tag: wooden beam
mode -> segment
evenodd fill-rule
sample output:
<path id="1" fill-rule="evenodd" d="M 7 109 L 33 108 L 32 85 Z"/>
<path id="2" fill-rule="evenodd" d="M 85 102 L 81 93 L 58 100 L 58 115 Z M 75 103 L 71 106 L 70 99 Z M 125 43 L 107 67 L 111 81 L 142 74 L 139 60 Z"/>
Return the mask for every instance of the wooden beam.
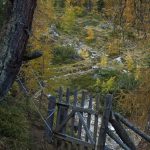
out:
<path id="1" fill-rule="evenodd" d="M 90 140 L 91 144 L 95 144 L 95 143 L 92 136 L 90 131 L 87 126 L 82 115 L 80 114 L 82 113 L 77 112 L 77 114 L 79 117 L 80 121 L 81 121 L 83 126 L 85 130 L 89 140 Z"/>
<path id="2" fill-rule="evenodd" d="M 78 144 L 86 146 L 89 148 L 95 149 L 94 148 L 94 144 L 89 143 L 81 140 L 77 138 L 72 137 L 61 133 L 57 133 L 53 136 L 55 137 L 69 142 Z"/>
<path id="3" fill-rule="evenodd" d="M 69 120 L 74 114 L 76 112 L 72 111 L 68 116 L 60 125 L 58 124 L 55 130 L 55 132 L 59 132 L 66 124 Z"/>
<path id="4" fill-rule="evenodd" d="M 102 122 L 99 135 L 98 144 L 97 149 L 101 150 L 105 150 L 106 135 L 108 128 L 108 126 L 110 115 L 112 108 L 112 95 L 108 94 L 106 97 L 105 101 L 104 112 L 102 118 Z"/>
<path id="5" fill-rule="evenodd" d="M 150 136 L 146 135 L 144 132 L 140 131 L 141 130 L 136 127 L 126 119 L 120 114 L 118 113 L 114 113 L 115 117 L 118 119 L 129 128 L 132 130 L 144 139 L 149 142 L 150 142 Z"/>
<path id="6" fill-rule="evenodd" d="M 119 136 L 122 141 L 132 150 L 136 150 L 136 146 L 135 145 L 131 138 L 130 138 L 128 134 L 118 119 L 117 121 L 115 117 L 113 114 L 113 112 L 110 117 L 110 122 L 114 128 L 116 132 Z"/>
<path id="7" fill-rule="evenodd" d="M 132 150 L 126 146 L 120 139 L 120 138 L 115 135 L 109 128 L 107 131 L 107 133 L 114 141 L 120 145 L 120 147 L 121 147 L 125 150 Z"/>

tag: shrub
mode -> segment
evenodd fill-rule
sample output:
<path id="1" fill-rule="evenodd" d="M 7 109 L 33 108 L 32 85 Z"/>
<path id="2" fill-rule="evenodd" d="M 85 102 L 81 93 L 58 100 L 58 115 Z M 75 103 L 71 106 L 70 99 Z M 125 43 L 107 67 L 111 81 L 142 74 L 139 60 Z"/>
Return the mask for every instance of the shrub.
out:
<path id="1" fill-rule="evenodd" d="M 69 32 L 73 31 L 76 21 L 76 17 L 73 7 L 69 6 L 71 7 L 66 8 L 65 13 L 62 18 L 62 22 L 61 26 L 62 28 L 65 32 Z"/>
<path id="2" fill-rule="evenodd" d="M 94 32 L 92 28 L 88 28 L 87 31 L 87 35 L 86 40 L 89 41 L 93 41 L 94 39 Z"/>
<path id="3" fill-rule="evenodd" d="M 29 131 L 28 133 L 29 128 L 27 120 L 25 111 L 23 107 L 18 107 L 15 103 L 13 98 L 13 102 L 10 101 L 12 101 L 10 95 L 9 98 L 9 102 L 7 101 L 1 102 L 0 107 L 0 129 L 1 141 L 6 149 L 16 150 L 19 149 L 24 150 L 29 148 L 27 148 L 29 145 Z"/>
<path id="4" fill-rule="evenodd" d="M 58 64 L 65 63 L 63 64 L 72 63 L 77 59 L 79 59 L 79 56 L 77 52 L 73 47 L 69 46 L 56 46 L 55 48 L 54 46 L 53 53 L 53 58 L 52 62 L 55 64 Z"/>

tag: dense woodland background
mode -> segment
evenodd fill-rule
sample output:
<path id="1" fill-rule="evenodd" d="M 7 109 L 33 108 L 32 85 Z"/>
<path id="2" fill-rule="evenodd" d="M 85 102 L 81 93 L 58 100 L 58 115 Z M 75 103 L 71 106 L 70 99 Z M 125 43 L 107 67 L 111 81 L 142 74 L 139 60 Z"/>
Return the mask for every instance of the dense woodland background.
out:
<path id="1" fill-rule="evenodd" d="M 149 0 L 60 0 L 37 0 L 37 6 L 34 15 L 32 27 L 32 32 L 28 33 L 30 36 L 25 55 L 37 50 L 43 52 L 43 56 L 37 59 L 30 61 L 24 61 L 16 80 L 11 89 L 6 96 L 0 103 L 0 149 L 16 150 L 37 149 L 50 149 L 43 138 L 44 124 L 39 117 L 33 104 L 31 96 L 27 96 L 25 91 L 18 83 L 20 79 L 30 94 L 37 98 L 35 103 L 45 117 L 47 113 L 47 100 L 43 95 L 51 94 L 56 95 L 57 89 L 61 86 L 65 90 L 68 86 L 72 91 L 77 88 L 79 91 L 86 90 L 90 92 L 94 95 L 99 94 L 103 96 L 107 93 L 111 93 L 114 95 L 113 108 L 121 113 L 140 128 L 149 134 L 150 96 L 150 20 L 150 5 Z M 0 0 L 0 30 L 6 25 L 8 19 L 11 14 L 11 9 L 12 5 L 10 1 L 4 0 Z M 142 148 L 149 150 L 150 148 L 142 141 L 140 144 Z M 101 104 L 104 104 L 102 99 Z"/>

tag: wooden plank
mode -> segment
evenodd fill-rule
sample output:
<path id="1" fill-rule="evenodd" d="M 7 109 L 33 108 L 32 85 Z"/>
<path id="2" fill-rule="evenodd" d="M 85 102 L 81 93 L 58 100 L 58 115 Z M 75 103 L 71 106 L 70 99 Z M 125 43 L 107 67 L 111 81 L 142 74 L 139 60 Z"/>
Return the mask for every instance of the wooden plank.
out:
<path id="1" fill-rule="evenodd" d="M 70 90 L 71 89 L 67 88 L 66 95 L 66 104 L 69 104 L 70 100 Z"/>
<path id="2" fill-rule="evenodd" d="M 56 125 L 56 129 L 61 122 L 61 118 L 60 120 L 61 116 L 61 107 L 62 106 L 58 105 L 57 118 Z M 60 87 L 58 91 L 58 97 L 59 95 L 58 100 L 60 102 L 62 102 L 62 88 Z"/>
<path id="3" fill-rule="evenodd" d="M 70 92 L 69 88 L 67 88 L 66 93 L 66 99 L 65 103 L 68 104 L 69 104 L 70 96 Z M 63 118 L 64 116 L 63 120 L 67 117 L 68 113 L 68 111 L 69 107 L 65 106 L 62 111 L 63 115 L 64 114 Z M 63 129 L 63 133 L 67 132 L 66 131 L 66 125 L 68 124 L 66 124 Z"/>
<path id="4" fill-rule="evenodd" d="M 53 131 L 52 133 L 54 120 L 54 115 L 56 104 L 56 98 L 53 96 L 49 96 L 51 97 L 48 97 L 49 102 L 48 103 L 48 117 L 46 121 L 47 121 L 48 127 L 46 125 L 46 135 L 49 143 L 53 142 L 52 141 L 52 139 Z"/>
<path id="5" fill-rule="evenodd" d="M 82 123 L 79 119 L 78 132 L 78 138 L 81 139 L 82 125 Z M 82 108 L 84 109 L 84 105 L 86 96 L 84 90 L 82 93 L 81 107 Z M 83 117 L 83 112 L 80 111 L 80 112 Z"/>
<path id="6" fill-rule="evenodd" d="M 62 103 L 56 103 L 57 106 L 67 107 L 69 110 L 69 108 L 73 110 L 79 112 L 77 111 L 84 113 L 88 113 L 92 115 L 98 114 L 98 111 L 96 111 L 92 109 L 80 107 L 78 106 L 74 107 L 68 104 Z"/>
<path id="7" fill-rule="evenodd" d="M 77 116 L 78 114 L 79 118 L 81 121 L 85 130 L 88 137 L 88 139 L 89 139 L 91 144 L 95 144 L 95 143 L 92 137 L 91 133 L 86 125 L 86 124 L 82 115 L 78 112 L 77 111 Z"/>
<path id="8" fill-rule="evenodd" d="M 64 121 L 63 119 L 63 122 L 59 125 L 57 127 L 55 131 L 55 132 L 59 132 L 66 124 L 69 120 L 71 118 L 72 118 L 75 112 L 73 111 L 68 115 L 67 119 L 66 117 Z"/>
<path id="9" fill-rule="evenodd" d="M 59 90 L 59 102 L 62 102 L 63 92 L 62 87 L 60 87 Z"/>
<path id="10" fill-rule="evenodd" d="M 97 148 L 98 147 L 97 149 L 104 150 L 105 148 L 106 136 L 106 132 L 108 128 L 108 124 L 110 116 L 110 115 L 112 108 L 112 95 L 108 94 L 106 97 L 105 102 L 104 112 L 102 118 L 102 122 L 99 134 L 98 144 Z"/>
<path id="11" fill-rule="evenodd" d="M 132 150 L 122 142 L 119 137 L 118 137 L 109 129 L 108 128 L 107 133 L 114 141 L 120 145 L 120 147 L 121 147 L 125 150 Z"/>
<path id="12" fill-rule="evenodd" d="M 93 148 L 94 148 L 94 144 L 89 143 L 81 140 L 77 138 L 75 138 L 71 136 L 61 133 L 57 133 L 53 136 L 56 138 L 64 140 L 75 144 L 78 144 Z"/>
<path id="13" fill-rule="evenodd" d="M 136 150 L 136 147 L 134 143 L 131 138 L 130 138 L 128 134 L 118 119 L 117 121 L 115 117 L 112 112 L 112 115 L 110 117 L 110 122 L 114 128 L 116 132 L 119 136 L 122 141 L 132 150 Z"/>
<path id="14" fill-rule="evenodd" d="M 87 127 L 90 131 L 91 118 L 91 115 L 92 114 L 88 113 L 87 122 Z M 90 96 L 89 104 L 88 108 L 91 109 L 92 109 L 92 105 L 93 99 L 91 94 Z M 88 141 L 88 137 L 87 134 L 85 140 Z"/>
<path id="15" fill-rule="evenodd" d="M 98 127 L 98 114 L 95 114 L 94 127 L 94 140 L 96 143 L 97 139 L 97 133 L 98 129 L 97 131 Z M 96 110 L 98 113 L 99 109 L 99 102 L 100 98 L 98 94 L 96 97 Z"/>
<path id="16" fill-rule="evenodd" d="M 74 132 L 75 118 L 75 113 L 73 117 L 72 116 L 71 125 L 71 135 L 74 136 L 75 135 Z M 78 93 L 77 88 L 74 92 L 74 97 L 73 108 L 75 108 L 77 104 L 77 95 Z"/>
<path id="17" fill-rule="evenodd" d="M 147 141 L 150 142 L 150 136 L 147 135 L 143 132 L 139 130 L 141 129 L 139 129 L 132 124 L 120 114 L 118 113 L 114 113 L 115 117 L 118 119 L 129 128 L 135 132 L 137 134 Z"/>

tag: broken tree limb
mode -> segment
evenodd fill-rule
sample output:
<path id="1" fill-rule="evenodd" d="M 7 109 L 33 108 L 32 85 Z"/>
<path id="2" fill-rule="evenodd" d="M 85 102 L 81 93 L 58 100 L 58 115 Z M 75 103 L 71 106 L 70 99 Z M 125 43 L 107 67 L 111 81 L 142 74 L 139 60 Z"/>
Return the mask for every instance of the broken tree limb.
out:
<path id="1" fill-rule="evenodd" d="M 2 32 L 0 38 L 0 98 L 2 98 L 8 91 L 12 85 L 20 69 L 22 63 L 23 57 L 26 47 L 29 36 L 25 31 L 26 28 L 31 29 L 34 11 L 36 6 L 36 0 L 13 0 L 13 6 L 12 10 L 11 15 L 6 25 L 3 27 Z"/>
<path id="2" fill-rule="evenodd" d="M 147 141 L 150 142 L 150 136 L 146 135 L 144 132 L 140 131 L 141 130 L 136 127 L 126 119 L 120 114 L 118 113 L 114 113 L 115 117 L 119 120 L 129 128 L 132 130 L 137 134 Z"/>
<path id="3" fill-rule="evenodd" d="M 126 146 L 120 139 L 120 138 L 115 135 L 109 128 L 107 131 L 107 133 L 114 141 L 120 145 L 120 147 L 121 147 L 125 150 L 132 150 Z"/>
<path id="4" fill-rule="evenodd" d="M 41 57 L 43 54 L 44 53 L 39 50 L 35 50 L 35 51 L 28 53 L 23 56 L 23 61 L 27 61 L 35 59 Z"/>
<path id="5" fill-rule="evenodd" d="M 129 136 L 128 134 L 122 125 L 119 120 L 116 119 L 113 113 L 113 111 L 111 115 L 110 114 L 110 119 L 109 120 L 112 125 L 114 128 L 116 132 L 122 141 L 132 150 L 136 150 L 136 146 L 135 146 L 133 141 L 132 140 Z"/>

